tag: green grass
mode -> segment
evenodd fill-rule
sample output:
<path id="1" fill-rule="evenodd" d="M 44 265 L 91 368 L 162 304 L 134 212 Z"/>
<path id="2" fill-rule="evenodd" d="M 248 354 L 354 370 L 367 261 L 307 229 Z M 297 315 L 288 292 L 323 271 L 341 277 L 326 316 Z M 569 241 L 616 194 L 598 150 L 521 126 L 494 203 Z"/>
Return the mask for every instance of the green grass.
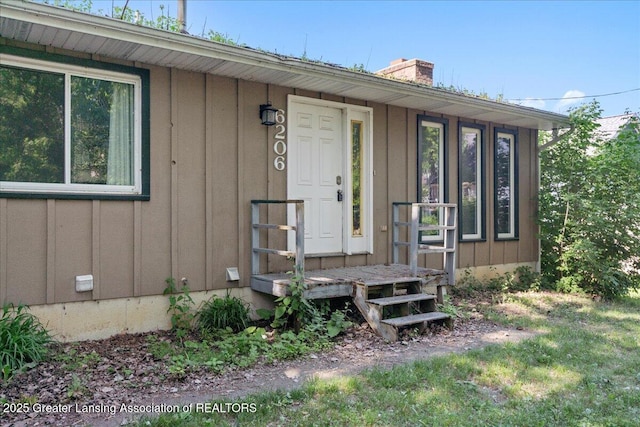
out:
<path id="1" fill-rule="evenodd" d="M 254 426 L 258 425 L 285 426 L 604 426 L 636 426 L 640 417 L 640 293 L 612 302 L 594 302 L 590 298 L 549 293 L 520 293 L 507 295 L 499 302 L 477 306 L 485 315 L 504 324 L 540 331 L 538 335 L 522 342 L 490 346 L 482 349 L 440 357 L 396 367 L 390 370 L 374 369 L 355 376 L 347 376 L 331 380 L 313 380 L 294 392 L 273 392 L 250 396 L 236 402 L 254 406 L 256 412 L 202 414 L 195 412 L 144 420 L 140 425 L 163 426 L 204 426 Z"/>
<path id="2" fill-rule="evenodd" d="M 16 373 L 33 366 L 45 358 L 48 352 L 48 345 L 52 342 L 52 338 L 37 318 L 29 312 L 28 306 L 22 305 L 5 304 L 0 314 L 0 380 L 8 380 Z"/>

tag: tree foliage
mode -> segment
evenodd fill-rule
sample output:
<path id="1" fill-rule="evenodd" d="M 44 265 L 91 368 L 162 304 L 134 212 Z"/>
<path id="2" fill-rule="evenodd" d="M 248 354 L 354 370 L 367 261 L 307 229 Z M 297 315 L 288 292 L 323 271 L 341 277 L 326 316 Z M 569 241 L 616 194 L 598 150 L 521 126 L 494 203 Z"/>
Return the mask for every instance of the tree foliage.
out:
<path id="1" fill-rule="evenodd" d="M 66 86 L 64 73 L 25 69 L 6 65 L 0 65 L 0 163 L 0 180 L 18 182 L 65 183 L 65 121 L 70 123 L 71 183 L 106 184 L 107 179 L 110 138 L 110 124 L 112 120 L 112 107 L 118 103 L 114 99 L 116 85 L 126 85 L 101 79 L 76 76 L 70 78 L 69 98 L 71 107 L 68 115 L 65 111 Z"/>
<path id="2" fill-rule="evenodd" d="M 607 298 L 623 295 L 640 286 L 640 123 L 633 117 L 614 139 L 606 140 L 597 134 L 599 125 L 595 122 L 601 115 L 599 104 L 595 101 L 570 112 L 570 118 L 575 131 L 541 154 L 540 218 L 542 250 L 542 272 L 548 283 L 556 283 L 559 290 L 570 291 L 580 290 Z"/>
<path id="3" fill-rule="evenodd" d="M 64 182 L 64 129 L 62 124 L 64 119 L 64 78 L 58 74 L 19 69 L 0 64 L 0 139 L 0 181 L 48 182 Z"/>

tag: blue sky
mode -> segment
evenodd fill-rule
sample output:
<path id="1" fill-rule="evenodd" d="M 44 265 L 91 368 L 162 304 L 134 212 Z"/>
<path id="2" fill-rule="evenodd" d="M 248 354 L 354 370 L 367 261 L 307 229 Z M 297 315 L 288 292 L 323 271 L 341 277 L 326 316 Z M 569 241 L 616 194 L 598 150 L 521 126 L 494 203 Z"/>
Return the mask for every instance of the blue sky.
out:
<path id="1" fill-rule="evenodd" d="M 627 92 L 623 94 L 599 97 L 604 116 L 623 114 L 625 110 L 640 111 L 640 1 L 539 1 L 241 1 L 187 0 L 187 28 L 192 35 L 206 35 L 210 28 L 242 44 L 278 53 L 328 62 L 349 67 L 362 64 L 369 72 L 381 69 L 397 58 L 416 58 L 434 62 L 434 82 L 479 93 L 486 92 L 492 99 L 501 93 L 506 100 L 521 99 L 518 103 L 564 114 L 569 108 L 594 98 L 568 99 L 569 97 Z M 159 17 L 162 4 L 166 13 L 176 16 L 177 0 L 129 0 L 128 7 L 140 11 L 147 19 Z M 127 0 L 93 0 L 93 9 L 107 11 L 114 5 L 122 7 Z"/>

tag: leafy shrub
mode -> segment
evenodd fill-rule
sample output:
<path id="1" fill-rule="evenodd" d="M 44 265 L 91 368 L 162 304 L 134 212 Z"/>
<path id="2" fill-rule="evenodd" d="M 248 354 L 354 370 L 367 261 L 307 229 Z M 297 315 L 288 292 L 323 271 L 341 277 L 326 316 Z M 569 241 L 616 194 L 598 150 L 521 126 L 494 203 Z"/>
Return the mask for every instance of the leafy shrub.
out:
<path id="1" fill-rule="evenodd" d="M 273 319 L 270 326 L 275 329 L 286 329 L 293 326 L 296 334 L 302 333 L 315 334 L 323 338 L 334 338 L 354 325 L 349 319 L 350 310 L 346 302 L 343 310 L 332 309 L 329 300 L 317 300 L 309 301 L 303 295 L 305 287 L 302 280 L 292 280 L 290 287 L 291 295 L 277 298 L 275 302 L 276 306 L 274 310 L 258 309 L 257 314 L 265 320 Z"/>
<path id="2" fill-rule="evenodd" d="M 502 286 L 495 281 L 483 281 L 472 274 L 470 269 L 466 269 L 461 278 L 457 280 L 456 285 L 449 288 L 448 293 L 455 298 L 470 299 L 479 298 L 483 299 L 493 294 L 502 292 Z"/>
<path id="3" fill-rule="evenodd" d="M 183 279 L 183 286 L 179 292 L 177 289 L 174 278 L 167 278 L 165 281 L 167 285 L 163 292 L 163 295 L 168 295 L 169 301 L 169 307 L 166 312 L 171 313 L 171 319 L 172 329 L 178 338 L 183 339 L 192 328 L 195 317 L 193 310 L 194 302 L 190 295 L 190 291 L 185 279 Z"/>
<path id="4" fill-rule="evenodd" d="M 206 302 L 198 312 L 198 325 L 203 330 L 211 332 L 215 330 L 230 328 L 233 332 L 238 332 L 248 327 L 250 323 L 248 304 L 241 299 L 227 294 L 223 299 L 215 296 Z"/>
<path id="5" fill-rule="evenodd" d="M 515 273 L 516 276 L 515 285 L 511 290 L 514 291 L 539 291 L 542 287 L 541 275 L 528 266 L 520 266 L 516 268 Z"/>
<path id="6" fill-rule="evenodd" d="M 348 319 L 348 315 L 350 310 L 345 306 L 345 310 L 336 310 L 332 311 L 329 319 L 326 323 L 326 332 L 329 338 L 332 338 L 344 332 L 348 329 L 353 326 L 353 322 Z"/>
<path id="7" fill-rule="evenodd" d="M 271 325 L 274 328 L 285 328 L 291 325 L 297 334 L 305 326 L 313 328 L 321 326 L 323 322 L 321 313 L 317 306 L 304 297 L 304 292 L 307 288 L 302 272 L 297 272 L 291 277 L 289 287 L 290 295 L 279 297 L 275 300 L 276 305 L 273 315 L 274 319 Z"/>
<path id="8" fill-rule="evenodd" d="M 456 286 L 449 288 L 449 294 L 454 297 L 469 299 L 477 298 L 482 299 L 492 298 L 498 295 L 511 292 L 534 291 L 541 289 L 541 275 L 527 266 L 520 266 L 513 272 L 507 272 L 501 275 L 497 275 L 490 278 L 482 279 L 475 277 L 469 269 L 465 270 L 462 278 L 457 282 Z"/>
<path id="9" fill-rule="evenodd" d="M 455 305 L 451 301 L 451 297 L 445 294 L 444 299 L 442 304 L 438 303 L 437 305 L 438 311 L 442 312 L 449 315 L 454 319 L 468 319 L 469 315 L 460 309 Z"/>
<path id="10" fill-rule="evenodd" d="M 15 373 L 32 366 L 44 359 L 48 350 L 48 346 L 52 341 L 51 336 L 41 323 L 33 314 L 29 313 L 26 305 L 21 304 L 16 307 L 12 304 L 4 304 L 0 321 L 0 368 L 2 372 L 2 376 L 6 381 Z"/>
<path id="11" fill-rule="evenodd" d="M 500 289 L 504 292 L 512 292 L 535 291 L 540 290 L 541 285 L 540 274 L 531 269 L 529 266 L 518 266 L 514 272 L 507 272 L 490 280 L 495 281 L 495 287 Z"/>
<path id="12" fill-rule="evenodd" d="M 332 310 L 328 300 L 309 300 L 303 295 L 307 287 L 302 272 L 297 272 L 291 276 L 289 284 L 289 294 L 275 299 L 275 306 L 274 310 L 259 309 L 255 311 L 263 320 L 273 319 L 270 326 L 275 329 L 285 329 L 292 328 L 297 335 L 303 331 L 328 338 L 333 338 L 351 327 L 353 323 L 347 319 L 350 311 L 346 304 L 344 310 Z"/>
<path id="13" fill-rule="evenodd" d="M 638 242 L 640 231 L 640 121 L 632 118 L 626 126 L 620 130 L 615 138 L 604 140 L 597 133 L 597 121 L 602 113 L 596 101 L 572 111 L 570 117 L 574 131 L 540 155 L 541 162 L 540 211 L 539 216 L 542 248 L 541 267 L 545 282 L 556 285 L 557 290 L 573 292 L 577 290 L 607 298 L 623 295 L 640 286 L 640 246 Z"/>

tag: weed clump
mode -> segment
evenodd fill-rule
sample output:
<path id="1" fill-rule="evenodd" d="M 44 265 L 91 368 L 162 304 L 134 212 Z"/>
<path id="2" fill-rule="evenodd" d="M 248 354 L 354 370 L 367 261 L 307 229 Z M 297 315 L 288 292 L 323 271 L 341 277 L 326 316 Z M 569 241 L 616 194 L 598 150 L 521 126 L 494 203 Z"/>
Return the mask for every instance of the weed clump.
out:
<path id="1" fill-rule="evenodd" d="M 456 285 L 450 288 L 448 292 L 453 298 L 481 300 L 492 300 L 501 295 L 514 292 L 533 291 L 538 291 L 542 288 L 540 274 L 536 272 L 527 266 L 520 266 L 513 272 L 509 272 L 489 278 L 482 279 L 474 276 L 469 269 L 465 270 L 463 277 L 457 281 Z"/>
<path id="2" fill-rule="evenodd" d="M 0 367 L 3 380 L 8 380 L 16 373 L 34 366 L 46 357 L 48 350 L 48 346 L 53 340 L 49 333 L 41 323 L 38 318 L 28 311 L 28 306 L 21 304 L 16 307 L 12 304 L 4 304 L 2 311 L 2 317 L 0 317 Z"/>
<path id="3" fill-rule="evenodd" d="M 216 330 L 230 329 L 234 332 L 239 332 L 245 329 L 250 325 L 249 310 L 248 304 L 241 299 L 228 294 L 223 298 L 215 296 L 206 302 L 198 312 L 198 325 L 202 331 L 212 332 Z"/>

